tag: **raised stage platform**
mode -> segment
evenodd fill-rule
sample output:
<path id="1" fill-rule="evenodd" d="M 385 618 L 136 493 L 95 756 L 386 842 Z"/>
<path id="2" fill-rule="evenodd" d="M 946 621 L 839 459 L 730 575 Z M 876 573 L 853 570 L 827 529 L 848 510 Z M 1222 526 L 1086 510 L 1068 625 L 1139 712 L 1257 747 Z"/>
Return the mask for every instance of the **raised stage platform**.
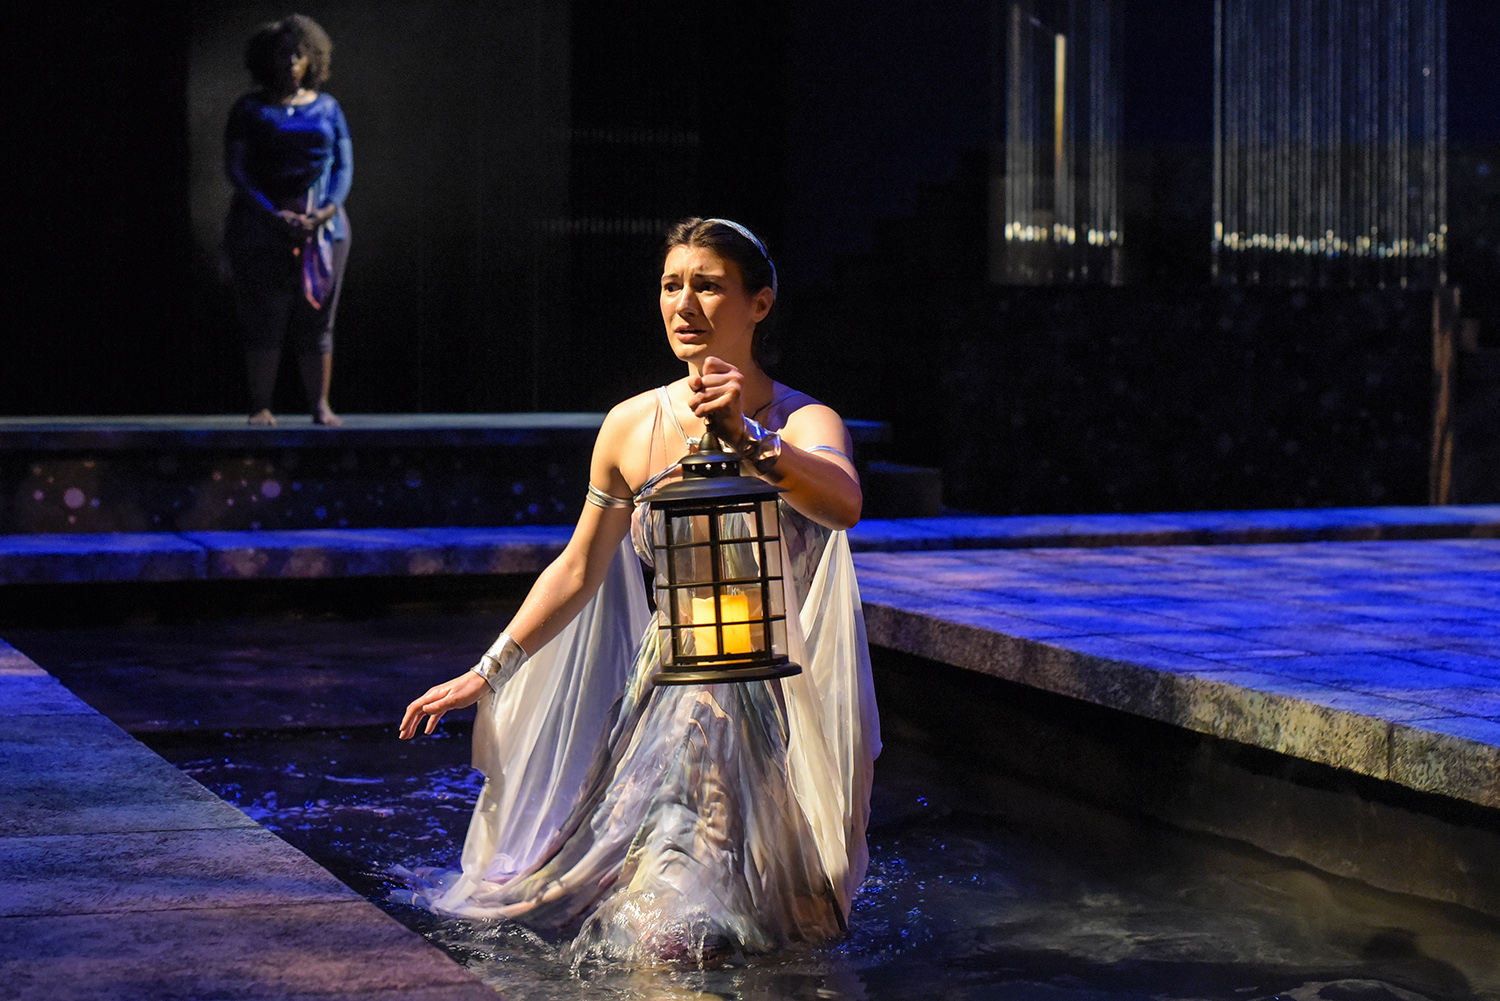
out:
<path id="1" fill-rule="evenodd" d="M 276 428 L 250 427 L 241 416 L 36 417 L 0 418 L 0 533 L 186 532 L 228 530 L 523 525 L 569 524 L 576 518 L 586 487 L 589 458 L 602 413 L 507 413 L 503 414 L 343 414 L 343 428 L 316 427 L 306 418 L 284 418 Z M 860 449 L 889 439 L 888 426 L 875 422 L 849 421 L 851 433 Z"/>

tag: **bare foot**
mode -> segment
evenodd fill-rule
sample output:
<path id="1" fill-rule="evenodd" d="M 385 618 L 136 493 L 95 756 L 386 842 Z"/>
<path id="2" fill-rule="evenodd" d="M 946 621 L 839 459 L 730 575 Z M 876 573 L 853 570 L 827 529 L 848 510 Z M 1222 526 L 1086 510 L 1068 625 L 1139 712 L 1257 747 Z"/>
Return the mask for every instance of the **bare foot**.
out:
<path id="1" fill-rule="evenodd" d="M 314 423 L 320 425 L 331 427 L 339 427 L 343 425 L 342 421 L 332 410 L 328 402 L 321 402 L 313 409 L 312 418 Z"/>
<path id="2" fill-rule="evenodd" d="M 264 427 L 275 427 L 277 423 L 276 419 L 269 409 L 263 409 L 250 415 L 247 422 L 250 425 Z"/>

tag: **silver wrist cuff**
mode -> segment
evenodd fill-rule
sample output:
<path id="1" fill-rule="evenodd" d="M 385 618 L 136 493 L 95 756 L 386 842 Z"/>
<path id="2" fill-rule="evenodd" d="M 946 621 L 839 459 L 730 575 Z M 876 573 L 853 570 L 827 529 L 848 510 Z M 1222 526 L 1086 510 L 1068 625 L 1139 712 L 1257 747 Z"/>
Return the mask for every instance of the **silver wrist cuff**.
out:
<path id="1" fill-rule="evenodd" d="M 780 455 L 782 442 L 779 432 L 770 431 L 748 416 L 743 416 L 743 422 L 746 441 L 740 451 L 740 460 L 750 462 L 759 473 L 767 474 L 773 470 Z"/>
<path id="2" fill-rule="evenodd" d="M 471 670 L 486 680 L 492 691 L 498 692 L 526 661 L 528 656 L 518 643 L 506 633 L 502 634 Z"/>

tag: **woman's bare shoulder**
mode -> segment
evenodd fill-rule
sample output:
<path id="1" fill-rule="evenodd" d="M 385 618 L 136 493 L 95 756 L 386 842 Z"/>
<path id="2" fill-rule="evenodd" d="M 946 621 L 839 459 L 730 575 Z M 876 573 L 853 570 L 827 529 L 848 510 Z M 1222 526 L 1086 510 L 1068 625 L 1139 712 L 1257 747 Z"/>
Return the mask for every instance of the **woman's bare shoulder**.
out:
<path id="1" fill-rule="evenodd" d="M 789 390 L 780 398 L 784 401 L 775 409 L 780 411 L 777 422 L 785 440 L 802 447 L 829 446 L 847 452 L 849 445 L 847 430 L 839 413 L 806 393 Z"/>
<path id="2" fill-rule="evenodd" d="M 655 419 L 655 411 L 657 407 L 656 393 L 655 389 L 642 392 L 617 404 L 606 413 L 597 438 L 597 444 L 611 454 L 619 455 L 633 445 L 638 443 L 640 434 L 648 433 Z"/>
<path id="3" fill-rule="evenodd" d="M 636 426 L 644 419 L 651 417 L 657 404 L 656 391 L 652 389 L 640 393 L 617 404 L 609 410 L 604 419 L 604 427 L 628 428 Z"/>
<path id="4" fill-rule="evenodd" d="M 781 418 L 784 422 L 800 416 L 803 420 L 816 416 L 822 418 L 830 416 L 835 419 L 839 419 L 839 415 L 830 407 L 809 394 L 778 383 L 776 396 L 771 411 Z"/>

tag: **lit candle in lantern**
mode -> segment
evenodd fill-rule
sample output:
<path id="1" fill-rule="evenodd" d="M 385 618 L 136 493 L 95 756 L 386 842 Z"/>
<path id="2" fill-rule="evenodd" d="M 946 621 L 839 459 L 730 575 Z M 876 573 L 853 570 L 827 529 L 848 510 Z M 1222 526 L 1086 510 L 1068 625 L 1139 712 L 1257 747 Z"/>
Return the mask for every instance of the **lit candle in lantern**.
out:
<path id="1" fill-rule="evenodd" d="M 721 652 L 718 646 L 715 626 L 717 622 L 713 598 L 692 598 L 692 617 L 695 647 L 697 655 L 720 654 L 748 654 L 752 652 L 749 620 L 749 600 L 747 594 L 721 594 L 720 601 L 725 623 L 723 627 L 724 648 Z"/>

